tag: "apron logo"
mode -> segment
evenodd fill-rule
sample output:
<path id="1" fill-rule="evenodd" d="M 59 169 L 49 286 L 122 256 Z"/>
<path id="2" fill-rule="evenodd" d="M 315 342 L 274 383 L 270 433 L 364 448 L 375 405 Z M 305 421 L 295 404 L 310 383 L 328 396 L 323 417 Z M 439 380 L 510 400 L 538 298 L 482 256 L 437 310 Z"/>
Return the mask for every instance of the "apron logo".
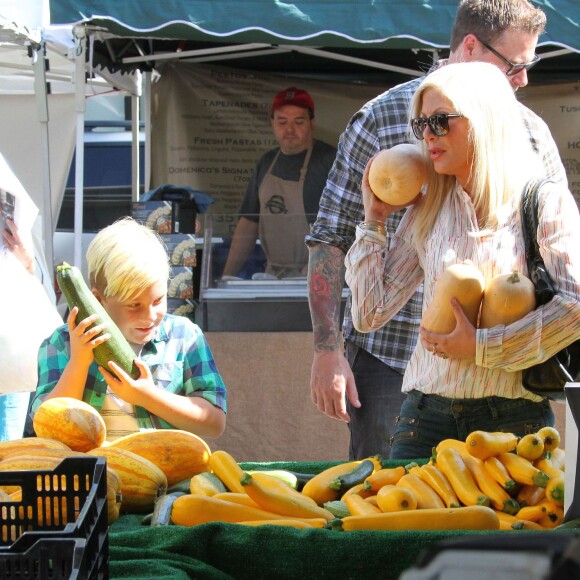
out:
<path id="1" fill-rule="evenodd" d="M 278 195 L 274 195 L 266 202 L 265 207 L 271 214 L 285 214 L 289 212 L 286 207 L 285 200 L 282 196 Z"/>

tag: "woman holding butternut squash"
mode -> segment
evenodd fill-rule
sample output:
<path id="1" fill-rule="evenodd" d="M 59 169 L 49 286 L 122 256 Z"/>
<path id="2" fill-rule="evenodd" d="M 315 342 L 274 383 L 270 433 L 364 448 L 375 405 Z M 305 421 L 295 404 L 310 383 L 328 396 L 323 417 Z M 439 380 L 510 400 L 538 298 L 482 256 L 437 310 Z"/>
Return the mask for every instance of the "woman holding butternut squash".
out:
<path id="1" fill-rule="evenodd" d="M 515 96 L 506 78 L 497 67 L 484 63 L 448 64 L 428 76 L 414 96 L 410 110 L 411 127 L 422 148 L 427 164 L 426 185 L 391 239 L 387 239 L 383 224 L 389 215 L 403 206 L 386 204 L 373 194 L 368 181 L 370 162 L 363 181 L 365 221 L 357 227 L 356 240 L 346 256 L 346 279 L 352 293 L 354 327 L 365 333 L 378 328 L 395 316 L 419 285 L 424 282 L 423 322 L 419 340 L 404 376 L 403 390 L 408 396 L 401 410 L 392 443 L 391 459 L 428 457 L 438 442 L 446 438 L 465 439 L 472 430 L 507 431 L 521 435 L 555 423 L 549 402 L 522 388 L 522 370 L 543 361 L 580 337 L 580 219 L 576 202 L 567 188 L 548 181 L 540 189 L 538 243 L 548 271 L 558 291 L 554 300 L 526 314 L 514 322 L 478 328 L 465 303 L 478 293 L 477 276 L 481 276 L 484 288 L 494 277 L 517 271 L 525 275 L 527 270 L 520 214 L 521 196 L 526 184 L 543 165 L 534 155 L 524 129 Z M 437 282 L 449 268 L 460 264 L 478 271 L 467 287 L 461 275 L 455 271 L 446 291 L 436 290 Z M 446 308 L 452 312 L 451 331 L 439 319 Z"/>

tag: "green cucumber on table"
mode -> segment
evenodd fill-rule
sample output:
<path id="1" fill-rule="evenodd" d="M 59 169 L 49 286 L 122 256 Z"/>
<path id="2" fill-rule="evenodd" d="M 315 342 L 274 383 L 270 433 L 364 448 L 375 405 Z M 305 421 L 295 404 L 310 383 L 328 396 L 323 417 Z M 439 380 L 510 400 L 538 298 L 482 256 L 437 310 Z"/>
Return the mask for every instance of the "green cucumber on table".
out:
<path id="1" fill-rule="evenodd" d="M 70 309 L 76 306 L 79 310 L 76 319 L 78 323 L 93 314 L 97 314 L 99 318 L 96 324 L 105 323 L 107 327 L 106 332 L 110 334 L 110 339 L 94 348 L 94 356 L 97 363 L 113 374 L 107 362 L 113 361 L 134 379 L 140 377 L 140 371 L 135 362 L 135 353 L 117 326 L 88 287 L 80 270 L 76 267 L 64 262 L 57 269 L 57 281 Z"/>

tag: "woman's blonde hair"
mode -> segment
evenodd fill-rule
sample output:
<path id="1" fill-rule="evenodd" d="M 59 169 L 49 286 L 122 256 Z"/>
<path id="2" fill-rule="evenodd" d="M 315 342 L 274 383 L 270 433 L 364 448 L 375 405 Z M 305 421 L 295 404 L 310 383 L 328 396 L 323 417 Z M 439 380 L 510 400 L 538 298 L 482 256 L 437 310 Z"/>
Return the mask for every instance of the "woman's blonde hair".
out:
<path id="1" fill-rule="evenodd" d="M 88 273 L 90 285 L 107 297 L 113 296 L 123 302 L 133 299 L 153 284 L 160 281 L 167 282 L 170 271 L 168 255 L 161 239 L 154 231 L 130 218 L 122 218 L 99 232 L 89 245 L 87 252 Z"/>
<path id="2" fill-rule="evenodd" d="M 519 198 L 525 183 L 538 171 L 539 159 L 532 148 L 514 92 L 504 74 L 494 65 L 481 62 L 447 64 L 427 76 L 413 97 L 410 108 L 410 118 L 422 116 L 423 94 L 431 89 L 451 101 L 455 112 L 464 116 L 468 123 L 468 149 L 473 152 L 470 171 L 471 187 L 469 193 L 479 219 L 480 229 L 497 228 L 499 210 L 514 197 Z M 424 240 L 430 231 L 445 198 L 455 185 L 455 177 L 436 173 L 430 160 L 427 164 L 427 185 L 426 194 L 417 205 L 418 214 L 416 225 L 419 240 Z M 426 158 L 428 145 L 425 139 L 421 142 Z M 454 131 L 452 121 L 450 131 Z"/>

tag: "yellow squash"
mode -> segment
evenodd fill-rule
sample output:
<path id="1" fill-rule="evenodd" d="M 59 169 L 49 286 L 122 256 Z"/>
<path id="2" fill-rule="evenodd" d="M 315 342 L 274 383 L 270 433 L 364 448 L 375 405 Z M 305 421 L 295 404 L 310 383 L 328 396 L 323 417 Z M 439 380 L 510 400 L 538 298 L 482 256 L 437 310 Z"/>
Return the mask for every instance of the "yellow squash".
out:
<path id="1" fill-rule="evenodd" d="M 390 530 L 395 531 L 418 530 L 495 530 L 499 529 L 499 521 L 497 513 L 493 509 L 483 506 L 468 506 L 470 507 L 429 509 L 420 509 L 360 516 L 350 516 L 343 518 L 342 523 L 343 530 L 347 531 L 366 530 Z"/>

